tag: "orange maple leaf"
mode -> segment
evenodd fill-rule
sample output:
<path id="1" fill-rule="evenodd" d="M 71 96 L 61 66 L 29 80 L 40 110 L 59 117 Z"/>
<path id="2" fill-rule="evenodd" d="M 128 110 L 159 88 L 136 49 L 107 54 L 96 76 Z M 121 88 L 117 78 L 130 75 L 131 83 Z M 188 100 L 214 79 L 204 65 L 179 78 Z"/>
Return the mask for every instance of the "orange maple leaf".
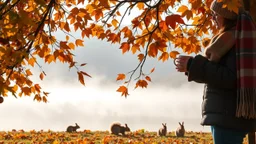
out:
<path id="1" fill-rule="evenodd" d="M 109 5 L 108 0 L 98 0 L 100 1 L 100 5 L 104 7 L 105 8 L 109 8 Z"/>
<path id="2" fill-rule="evenodd" d="M 147 88 L 148 83 L 147 82 L 146 80 L 138 80 L 136 84 L 135 88 L 139 87 L 143 88 Z"/>
<path id="3" fill-rule="evenodd" d="M 122 94 L 121 95 L 126 97 L 130 94 L 128 94 L 128 90 L 127 87 L 123 86 L 120 86 L 117 90 L 117 92 L 121 92 Z"/>
<path id="4" fill-rule="evenodd" d="M 163 52 L 162 54 L 158 59 L 158 60 L 162 60 L 163 62 L 168 60 L 169 56 L 168 52 Z"/>
<path id="5" fill-rule="evenodd" d="M 122 49 L 122 53 L 124 54 L 126 52 L 130 50 L 130 44 L 126 43 L 128 42 L 123 42 L 121 45 L 120 49 Z"/>
<path id="6" fill-rule="evenodd" d="M 146 76 L 145 79 L 151 82 L 151 78 L 148 76 Z"/>
<path id="7" fill-rule="evenodd" d="M 81 72 L 77 72 L 78 76 L 78 78 L 81 84 L 85 85 L 83 74 Z"/>
<path id="8" fill-rule="evenodd" d="M 138 54 L 138 58 L 140 62 L 144 59 L 144 54 L 140 53 L 142 54 Z"/>
<path id="9" fill-rule="evenodd" d="M 119 22 L 115 19 L 113 19 L 111 23 L 115 28 L 117 27 Z"/>
<path id="10" fill-rule="evenodd" d="M 44 77 L 44 73 L 40 73 L 40 76 L 39 76 L 42 81 Z"/>
<path id="11" fill-rule="evenodd" d="M 26 71 L 27 76 L 33 75 L 31 71 L 28 69 Z"/>
<path id="12" fill-rule="evenodd" d="M 143 10 L 144 8 L 144 3 L 140 2 L 142 3 L 138 3 L 137 6 L 139 10 Z"/>
<path id="13" fill-rule="evenodd" d="M 159 28 L 163 31 L 167 31 L 168 30 L 168 26 L 167 26 L 165 21 L 161 21 L 159 24 Z"/>
<path id="14" fill-rule="evenodd" d="M 167 26 L 169 26 L 173 29 L 175 29 L 177 23 L 184 24 L 185 24 L 181 16 L 182 15 L 174 14 L 172 15 L 170 15 L 165 18 L 165 19 Z"/>
<path id="15" fill-rule="evenodd" d="M 203 7 L 199 7 L 197 11 L 198 11 L 198 14 L 203 13 L 201 14 L 205 14 L 206 11 L 204 7 L 202 6 Z"/>
<path id="16" fill-rule="evenodd" d="M 156 43 L 151 43 L 153 44 L 150 44 L 148 51 L 148 56 L 155 57 L 157 56 L 158 52 L 158 48 Z"/>
<path id="17" fill-rule="evenodd" d="M 171 51 L 169 55 L 170 55 L 170 57 L 174 59 L 175 58 L 176 58 L 179 53 L 178 51 Z"/>
<path id="18" fill-rule="evenodd" d="M 124 74 L 118 74 L 118 78 L 117 76 L 116 81 L 120 80 L 124 80 L 126 77 L 126 75 Z"/>
<path id="19" fill-rule="evenodd" d="M 76 39 L 75 44 L 76 42 L 76 46 L 84 46 L 83 42 L 84 41 L 80 39 Z"/>
<path id="20" fill-rule="evenodd" d="M 140 46 L 138 44 L 134 44 L 131 49 L 132 53 L 134 54 L 138 51 L 140 51 Z"/>

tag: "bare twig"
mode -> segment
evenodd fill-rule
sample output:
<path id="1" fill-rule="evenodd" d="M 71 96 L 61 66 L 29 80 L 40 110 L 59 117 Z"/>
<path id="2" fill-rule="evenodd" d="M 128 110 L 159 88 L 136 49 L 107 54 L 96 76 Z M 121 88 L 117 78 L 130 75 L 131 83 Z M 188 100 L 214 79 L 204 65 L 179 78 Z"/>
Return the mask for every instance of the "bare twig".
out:
<path id="1" fill-rule="evenodd" d="M 161 0 L 155 5 L 159 5 L 156 8 L 156 22 L 155 26 L 156 25 L 153 29 L 154 30 L 150 31 L 148 29 L 148 33 L 143 36 L 143 37 L 149 35 L 148 44 L 147 42 L 145 53 L 143 60 L 139 63 L 135 69 L 129 72 L 130 74 L 131 72 L 131 74 L 129 78 L 127 86 L 129 85 L 130 81 L 131 81 L 133 76 L 138 69 L 140 68 L 140 72 L 138 77 L 134 79 L 136 80 L 140 78 L 143 74 L 143 67 L 145 62 L 147 58 L 149 46 L 150 45 L 152 41 L 152 37 L 154 33 L 159 27 L 159 16 L 158 14 L 159 10 L 159 6 L 161 2 Z M 145 19 L 145 14 L 144 17 Z M 140 38 L 142 38 L 141 36 Z"/>

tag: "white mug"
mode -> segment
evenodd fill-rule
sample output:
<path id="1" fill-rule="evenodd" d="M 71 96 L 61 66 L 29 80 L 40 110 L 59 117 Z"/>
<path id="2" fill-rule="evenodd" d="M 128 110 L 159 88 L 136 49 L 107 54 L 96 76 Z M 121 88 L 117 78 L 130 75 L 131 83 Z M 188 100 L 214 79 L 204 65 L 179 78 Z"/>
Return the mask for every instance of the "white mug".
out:
<path id="1" fill-rule="evenodd" d="M 191 57 L 193 56 L 185 55 L 178 55 L 178 57 L 174 58 L 174 65 L 177 66 L 176 60 L 181 57 Z"/>

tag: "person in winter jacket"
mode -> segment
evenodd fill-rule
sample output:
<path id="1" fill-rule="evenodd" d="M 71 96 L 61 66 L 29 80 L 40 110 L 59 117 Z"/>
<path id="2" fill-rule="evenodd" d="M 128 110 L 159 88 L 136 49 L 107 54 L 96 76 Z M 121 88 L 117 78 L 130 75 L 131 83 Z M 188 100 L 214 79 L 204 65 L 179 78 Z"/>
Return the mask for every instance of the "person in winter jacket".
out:
<path id="1" fill-rule="evenodd" d="M 241 8 L 240 7 L 239 15 L 227 9 L 227 7 L 223 7 L 223 3 L 217 0 L 213 0 L 211 7 L 213 20 L 218 27 L 219 33 L 213 37 L 206 49 L 204 55 L 196 55 L 195 57 L 187 56 L 180 56 L 175 59 L 177 72 L 185 72 L 189 82 L 192 81 L 204 84 L 203 100 L 202 105 L 202 114 L 201 125 L 210 126 L 214 143 L 215 144 L 242 144 L 247 132 L 256 132 L 256 27 L 250 15 Z"/>

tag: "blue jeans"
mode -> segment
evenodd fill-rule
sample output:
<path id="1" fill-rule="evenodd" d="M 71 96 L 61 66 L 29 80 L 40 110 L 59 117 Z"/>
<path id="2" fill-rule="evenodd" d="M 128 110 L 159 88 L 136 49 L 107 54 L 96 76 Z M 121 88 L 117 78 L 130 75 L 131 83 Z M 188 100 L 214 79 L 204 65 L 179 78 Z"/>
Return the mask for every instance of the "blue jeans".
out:
<path id="1" fill-rule="evenodd" d="M 243 139 L 244 139 L 247 133 L 247 132 L 240 131 L 236 131 L 232 130 L 219 127 L 215 126 L 211 126 L 211 130 L 214 143 L 215 144 L 241 144 L 243 143 Z"/>

